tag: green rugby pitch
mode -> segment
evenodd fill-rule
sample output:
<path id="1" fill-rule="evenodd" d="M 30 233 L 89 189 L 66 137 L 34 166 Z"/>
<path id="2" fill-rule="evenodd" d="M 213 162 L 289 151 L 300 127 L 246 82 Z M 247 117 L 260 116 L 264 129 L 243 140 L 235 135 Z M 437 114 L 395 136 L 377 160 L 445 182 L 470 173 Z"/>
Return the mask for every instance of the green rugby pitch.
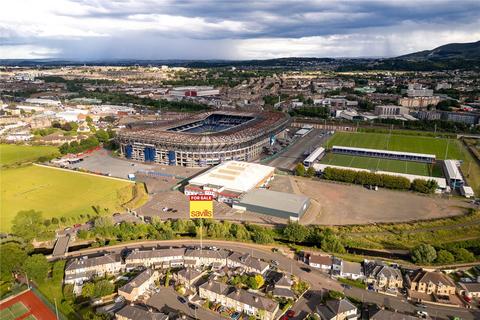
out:
<path id="1" fill-rule="evenodd" d="M 402 173 L 425 176 L 441 176 L 441 170 L 434 169 L 432 174 L 429 164 L 414 162 L 395 160 L 383 159 L 368 157 L 355 156 L 339 154 L 328 153 L 321 159 L 320 163 L 346 167 L 351 167 L 371 170 L 374 171 L 384 171 Z"/>
<path id="2" fill-rule="evenodd" d="M 358 132 L 354 133 L 346 132 L 338 132 L 327 142 L 327 147 L 330 148 L 335 145 L 340 146 L 344 146 L 375 149 L 430 154 L 436 155 L 437 159 L 451 159 L 464 160 L 465 156 L 461 146 L 461 142 L 455 139 L 448 139 L 432 137 L 388 134 L 378 133 L 370 133 Z"/>
<path id="3" fill-rule="evenodd" d="M 44 218 L 77 216 L 81 214 L 93 214 L 92 205 L 98 205 L 102 208 L 107 208 L 112 212 L 131 199 L 123 199 L 119 194 L 128 194 L 124 188 L 132 188 L 133 184 L 108 178 L 38 166 L 32 165 L 26 167 L 6 169 L 1 171 L 0 209 L 0 231 L 9 231 L 12 220 L 18 211 L 35 209 L 42 212 Z"/>

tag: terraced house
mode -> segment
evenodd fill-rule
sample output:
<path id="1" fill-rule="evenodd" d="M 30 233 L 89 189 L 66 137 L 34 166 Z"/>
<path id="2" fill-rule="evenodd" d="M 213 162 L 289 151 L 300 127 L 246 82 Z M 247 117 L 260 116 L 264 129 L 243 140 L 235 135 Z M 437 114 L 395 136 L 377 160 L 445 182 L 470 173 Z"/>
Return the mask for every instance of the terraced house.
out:
<path id="1" fill-rule="evenodd" d="M 410 290 L 418 292 L 427 294 L 431 294 L 439 296 L 443 296 L 454 295 L 456 290 L 455 282 L 446 275 L 440 272 L 431 272 L 420 269 L 411 274 L 409 278 L 409 286 Z"/>
<path id="2" fill-rule="evenodd" d="M 65 277 L 64 282 L 67 284 L 81 283 L 90 279 L 95 276 L 103 276 L 107 274 L 115 274 L 125 270 L 125 266 L 119 254 L 104 254 L 106 255 L 95 257 L 89 257 L 85 256 L 81 258 L 70 260 L 65 269 Z"/>
<path id="3" fill-rule="evenodd" d="M 276 318 L 275 316 L 279 309 L 278 303 L 274 301 L 254 293 L 249 292 L 245 290 L 236 288 L 214 280 L 210 280 L 199 286 L 199 296 L 204 299 L 217 303 L 219 303 L 228 308 L 232 308 L 236 311 L 245 313 L 256 317 L 262 320 L 272 320 Z"/>
<path id="4" fill-rule="evenodd" d="M 396 293 L 398 289 L 403 287 L 403 280 L 401 272 L 398 268 L 396 268 L 389 266 L 383 262 L 379 261 L 374 261 L 364 260 L 364 273 L 366 277 L 366 283 L 372 285 L 375 290 L 388 292 L 392 293 Z"/>

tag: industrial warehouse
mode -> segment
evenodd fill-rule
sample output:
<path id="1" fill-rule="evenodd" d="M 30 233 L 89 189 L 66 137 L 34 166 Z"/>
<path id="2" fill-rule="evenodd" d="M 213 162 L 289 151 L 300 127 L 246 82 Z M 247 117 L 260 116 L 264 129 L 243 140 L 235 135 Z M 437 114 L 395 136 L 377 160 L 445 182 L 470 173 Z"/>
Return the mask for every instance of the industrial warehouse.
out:
<path id="1" fill-rule="evenodd" d="M 306 196 L 268 190 L 269 184 L 274 178 L 274 174 L 275 168 L 259 164 L 237 161 L 227 161 L 212 168 L 196 177 L 192 178 L 184 188 L 184 194 L 189 195 L 205 194 L 212 195 L 217 201 L 230 204 L 235 209 L 242 211 L 249 211 L 291 220 L 298 221 L 308 209 L 310 205 L 310 199 Z"/>
<path id="2" fill-rule="evenodd" d="M 290 117 L 284 113 L 272 112 L 251 113 L 247 112 L 216 112 L 201 113 L 184 120 L 164 121 L 152 121 L 131 123 L 119 133 L 118 140 L 120 147 L 121 156 L 130 159 L 145 162 L 151 162 L 168 165 L 175 165 L 193 167 L 199 167 L 215 165 L 228 160 L 250 161 L 259 157 L 264 147 L 271 145 L 278 138 L 284 137 L 285 130 L 290 124 Z"/>

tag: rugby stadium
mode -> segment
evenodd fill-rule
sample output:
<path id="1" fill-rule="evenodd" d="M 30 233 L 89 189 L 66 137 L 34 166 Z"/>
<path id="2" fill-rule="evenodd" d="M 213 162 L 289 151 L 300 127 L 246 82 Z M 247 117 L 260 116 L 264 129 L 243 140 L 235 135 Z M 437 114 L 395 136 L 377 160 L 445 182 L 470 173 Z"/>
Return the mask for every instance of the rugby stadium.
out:
<path id="1" fill-rule="evenodd" d="M 160 121 L 145 121 L 130 123 L 117 136 L 121 154 L 124 158 L 145 162 L 151 162 L 168 165 L 190 166 L 190 167 L 215 165 L 228 160 L 250 161 L 259 157 L 265 147 L 274 142 L 277 137 L 281 137 L 292 120 L 288 115 L 278 112 L 263 112 L 255 113 L 234 111 L 230 112 L 213 111 L 196 114 L 182 120 Z"/>

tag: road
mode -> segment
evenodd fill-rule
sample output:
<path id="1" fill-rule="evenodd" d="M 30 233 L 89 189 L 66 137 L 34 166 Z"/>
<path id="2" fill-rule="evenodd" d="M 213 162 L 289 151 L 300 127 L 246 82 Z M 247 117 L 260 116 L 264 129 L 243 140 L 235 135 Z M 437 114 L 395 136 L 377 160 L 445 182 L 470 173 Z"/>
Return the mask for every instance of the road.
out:
<path id="1" fill-rule="evenodd" d="M 353 287 L 349 289 L 344 290 L 340 283 L 318 270 L 310 268 L 303 262 L 294 260 L 278 252 L 272 252 L 271 247 L 248 243 L 234 242 L 211 240 L 203 240 L 204 246 L 214 246 L 243 253 L 249 253 L 253 256 L 267 261 L 276 260 L 279 262 L 279 269 L 293 274 L 308 282 L 311 287 L 312 295 L 309 299 L 302 298 L 297 302 L 293 308 L 297 314 L 310 312 L 315 305 L 318 305 L 319 298 L 324 291 L 331 290 L 342 291 L 347 295 L 364 302 L 374 303 L 385 306 L 391 309 L 412 314 L 416 312 L 417 308 L 403 297 L 394 297 Z M 183 240 L 151 241 L 145 241 L 99 248 L 91 248 L 69 253 L 68 257 L 97 254 L 103 252 L 119 252 L 124 249 L 146 248 L 156 246 L 168 247 L 175 246 L 199 246 L 201 241 L 193 239 L 185 239 Z M 469 320 L 480 319 L 480 311 L 460 308 L 436 306 L 430 305 L 425 310 L 435 319 L 448 319 L 452 316 L 459 316 L 465 320 Z"/>
<path id="2" fill-rule="evenodd" d="M 277 157 L 265 164 L 272 166 L 277 167 L 282 169 L 293 170 L 296 164 L 303 161 L 305 157 L 304 152 L 307 151 L 313 151 L 317 147 L 321 146 L 330 136 L 327 135 L 321 136 L 320 135 L 322 131 L 318 129 L 313 129 L 310 133 L 305 136 L 298 139 L 293 144 L 289 146 L 287 150 L 282 153 Z"/>

